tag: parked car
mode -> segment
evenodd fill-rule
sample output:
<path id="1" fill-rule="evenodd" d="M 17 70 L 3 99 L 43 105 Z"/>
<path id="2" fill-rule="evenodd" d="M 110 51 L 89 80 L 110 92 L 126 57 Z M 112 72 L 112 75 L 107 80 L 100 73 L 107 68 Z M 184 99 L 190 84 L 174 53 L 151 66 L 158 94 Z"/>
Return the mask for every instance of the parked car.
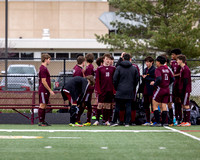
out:
<path id="1" fill-rule="evenodd" d="M 34 65 L 18 64 L 12 64 L 14 65 L 9 65 L 8 67 L 7 74 L 10 76 L 24 76 L 26 77 L 27 75 L 28 81 L 29 79 L 31 85 L 34 87 L 34 75 L 35 77 L 35 89 L 37 90 L 39 85 L 38 80 L 38 76 L 37 76 L 38 74 L 37 73 Z M 5 71 L 0 72 L 3 74 L 5 74 Z"/>
<path id="2" fill-rule="evenodd" d="M 7 77 L 7 91 L 31 91 L 33 90 L 33 86 L 31 85 L 29 80 L 27 79 L 29 78 L 23 77 Z M 0 90 L 4 91 L 6 90 L 5 87 L 5 77 L 4 77 L 1 82 L 0 86 Z"/>
<path id="3" fill-rule="evenodd" d="M 56 91 L 60 91 L 62 88 L 64 84 L 64 78 L 65 76 L 65 83 L 69 81 L 71 78 L 72 80 L 73 75 L 73 71 L 69 71 L 65 72 L 65 75 L 64 74 L 64 72 L 59 72 L 59 76 L 57 77 L 55 81 L 53 90 Z"/>

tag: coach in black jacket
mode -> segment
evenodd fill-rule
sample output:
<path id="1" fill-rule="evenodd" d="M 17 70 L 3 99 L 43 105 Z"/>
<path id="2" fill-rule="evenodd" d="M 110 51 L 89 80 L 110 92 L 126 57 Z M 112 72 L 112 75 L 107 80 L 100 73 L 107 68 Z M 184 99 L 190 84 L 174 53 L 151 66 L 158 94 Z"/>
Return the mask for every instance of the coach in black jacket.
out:
<path id="1" fill-rule="evenodd" d="M 113 82 L 116 92 L 116 97 L 115 95 L 116 101 L 116 106 L 115 113 L 113 121 L 115 123 L 118 117 L 119 113 L 119 109 L 120 105 L 124 105 L 125 103 L 126 109 L 126 119 L 125 124 L 128 125 L 129 125 L 131 118 L 131 104 L 134 97 L 134 92 L 138 83 L 139 77 L 139 75 L 137 69 L 133 66 L 131 62 L 131 55 L 126 53 L 123 57 L 123 61 L 119 63 L 119 66 L 117 67 L 113 77 Z"/>

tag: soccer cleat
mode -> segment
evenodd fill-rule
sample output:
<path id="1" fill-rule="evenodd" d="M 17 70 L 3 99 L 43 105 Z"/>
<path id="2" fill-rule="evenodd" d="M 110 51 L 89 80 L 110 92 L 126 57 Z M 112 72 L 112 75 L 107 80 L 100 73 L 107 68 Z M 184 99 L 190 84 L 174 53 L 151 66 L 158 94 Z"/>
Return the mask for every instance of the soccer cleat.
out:
<path id="1" fill-rule="evenodd" d="M 75 126 L 78 127 L 83 127 L 83 125 L 82 125 L 77 122 L 75 122 Z"/>
<path id="2" fill-rule="evenodd" d="M 148 122 L 145 123 L 141 125 L 146 126 L 150 126 L 152 124 Z"/>
<path id="3" fill-rule="evenodd" d="M 173 122 L 172 124 L 168 124 L 169 128 L 170 127 L 174 126 Z"/>
<path id="4" fill-rule="evenodd" d="M 93 126 L 98 126 L 99 124 L 98 120 L 97 122 L 96 120 L 93 124 Z"/>
<path id="5" fill-rule="evenodd" d="M 125 124 L 125 127 L 129 127 L 129 124 Z"/>
<path id="6" fill-rule="evenodd" d="M 110 126 L 110 124 L 108 120 L 107 122 L 105 122 L 106 127 L 107 126 Z"/>
<path id="7" fill-rule="evenodd" d="M 150 125 L 152 127 L 159 127 L 163 126 L 159 123 L 155 122 Z"/>
<path id="8" fill-rule="evenodd" d="M 111 127 L 115 127 L 120 125 L 117 123 L 115 123 L 111 125 Z"/>
<path id="9" fill-rule="evenodd" d="M 103 119 L 103 115 L 100 115 L 99 119 L 102 120 Z"/>
<path id="10" fill-rule="evenodd" d="M 92 120 L 96 120 L 96 116 L 92 116 Z"/>
<path id="11" fill-rule="evenodd" d="M 69 122 L 69 126 L 74 127 L 75 125 L 76 124 L 70 123 Z"/>
<path id="12" fill-rule="evenodd" d="M 176 125 L 179 126 L 185 126 L 185 122 L 180 123 L 182 124 Z"/>
<path id="13" fill-rule="evenodd" d="M 52 126 L 46 122 L 40 122 L 39 121 L 38 126 Z"/>
<path id="14" fill-rule="evenodd" d="M 187 127 L 191 126 L 191 123 L 187 122 L 184 122 L 186 123 L 181 126 Z"/>
<path id="15" fill-rule="evenodd" d="M 91 123 L 89 122 L 85 123 L 84 122 L 84 126 L 91 126 Z"/>

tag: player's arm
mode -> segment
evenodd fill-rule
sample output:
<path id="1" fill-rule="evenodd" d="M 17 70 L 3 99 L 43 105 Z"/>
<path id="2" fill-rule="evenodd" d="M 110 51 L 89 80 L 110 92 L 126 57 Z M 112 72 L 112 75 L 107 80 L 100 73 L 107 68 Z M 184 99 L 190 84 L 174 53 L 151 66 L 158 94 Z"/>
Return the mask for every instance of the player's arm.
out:
<path id="1" fill-rule="evenodd" d="M 97 94 L 101 94 L 100 83 L 100 73 L 98 72 L 100 72 L 98 68 L 97 67 L 96 74 L 96 80 L 95 85 L 96 83 L 95 88 L 97 92 Z"/>
<path id="2" fill-rule="evenodd" d="M 154 83 L 153 84 L 154 86 L 158 86 L 161 82 L 162 81 L 162 77 L 160 76 L 158 77 L 156 77 L 156 79 Z M 151 84 L 152 86 L 152 83 Z"/>
<path id="3" fill-rule="evenodd" d="M 54 95 L 54 93 L 48 85 L 46 79 L 47 78 L 42 78 L 42 83 L 46 89 L 50 92 L 50 94 Z"/>
<path id="4" fill-rule="evenodd" d="M 174 74 L 174 77 L 176 77 L 180 76 L 180 73 L 176 74 Z"/>

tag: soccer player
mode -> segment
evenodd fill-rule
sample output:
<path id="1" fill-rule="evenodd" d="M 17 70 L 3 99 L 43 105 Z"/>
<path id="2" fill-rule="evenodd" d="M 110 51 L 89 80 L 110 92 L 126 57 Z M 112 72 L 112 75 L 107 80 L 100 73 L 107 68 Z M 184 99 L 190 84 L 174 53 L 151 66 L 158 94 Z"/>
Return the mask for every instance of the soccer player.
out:
<path id="1" fill-rule="evenodd" d="M 182 108 L 180 96 L 178 90 L 179 92 L 179 81 L 181 66 L 179 65 L 178 64 L 176 60 L 178 55 L 182 54 L 180 49 L 173 49 L 171 52 L 171 59 L 172 57 L 171 64 L 171 68 L 174 74 L 175 80 L 173 86 L 173 100 L 175 107 L 175 114 L 177 122 L 180 124 L 180 122 L 182 119 Z"/>
<path id="2" fill-rule="evenodd" d="M 146 116 L 146 123 L 142 124 L 145 126 L 149 126 L 151 121 L 150 120 L 150 104 L 152 108 L 152 101 L 154 88 L 151 84 L 150 86 L 150 82 L 155 80 L 155 69 L 156 69 L 153 64 L 154 64 L 154 59 L 151 57 L 149 56 L 145 58 L 146 69 L 145 67 L 144 72 L 144 74 L 142 76 L 142 83 L 140 87 L 141 87 L 140 89 L 142 90 L 143 94 L 144 105 Z"/>
<path id="3" fill-rule="evenodd" d="M 78 76 L 85 77 L 84 73 L 84 69 L 83 69 L 85 65 L 85 58 L 82 56 L 78 56 L 77 60 L 77 64 L 76 65 L 73 69 L 73 77 Z"/>
<path id="4" fill-rule="evenodd" d="M 112 104 L 114 96 L 114 94 L 113 77 L 115 71 L 115 67 L 114 66 L 110 66 L 111 55 L 109 54 L 104 54 L 103 59 L 104 60 L 103 65 L 97 68 L 96 73 L 96 89 L 98 96 L 97 116 L 95 123 L 92 125 L 99 125 L 99 119 L 101 112 L 102 108 L 103 110 L 103 116 L 105 121 L 105 125 L 110 125 L 109 118 L 110 113 L 112 108 Z"/>
<path id="5" fill-rule="evenodd" d="M 153 107 L 154 115 L 156 122 L 153 123 L 152 126 L 161 126 L 160 121 L 160 116 L 158 108 L 158 106 L 160 106 L 162 113 L 162 125 L 165 125 L 166 120 L 167 116 L 167 104 L 169 101 L 169 86 L 174 80 L 173 76 L 170 70 L 164 66 L 165 62 L 166 62 L 166 58 L 162 56 L 158 56 L 156 60 L 156 65 L 157 67 L 155 71 L 155 81 L 153 81 L 149 84 L 151 85 L 155 87 L 156 87 L 153 94 Z"/>
<path id="6" fill-rule="evenodd" d="M 39 122 L 38 126 L 51 126 L 45 120 L 45 113 L 47 105 L 49 102 L 50 93 L 52 95 L 54 95 L 54 93 L 51 89 L 50 73 L 49 72 L 47 68 L 47 67 L 50 63 L 50 58 L 52 57 L 48 54 L 42 54 L 41 57 L 42 65 L 40 66 L 39 73 L 39 91 L 38 89 L 39 95 L 39 103 L 40 105 L 38 111 Z"/>
<path id="7" fill-rule="evenodd" d="M 191 72 L 189 68 L 185 63 L 186 63 L 186 57 L 184 55 L 180 55 L 178 56 L 177 57 L 177 64 L 181 66 L 179 82 L 179 93 L 181 97 L 181 101 L 183 109 L 183 116 L 184 114 L 183 122 L 179 125 L 182 126 L 191 126 L 190 119 L 190 112 L 189 99 L 191 91 Z"/>
<path id="8" fill-rule="evenodd" d="M 84 124 L 84 126 L 91 126 L 91 122 L 92 108 L 91 102 L 92 98 L 92 95 L 94 91 L 94 86 L 89 86 L 88 88 L 88 92 L 86 94 L 84 105 L 84 109 L 86 105 L 87 107 L 87 111 L 88 109 L 87 116 L 87 123 Z M 94 59 L 94 55 L 92 53 L 88 53 L 90 54 L 87 54 L 85 58 L 86 58 L 86 62 L 87 62 L 85 73 L 84 71 L 85 76 L 89 76 L 90 75 L 94 76 L 94 67 L 92 63 L 93 63 Z"/>
<path id="9" fill-rule="evenodd" d="M 78 105 L 79 105 L 84 101 L 87 90 L 89 85 L 94 86 L 95 80 L 94 82 L 94 77 L 91 75 L 84 78 L 79 76 L 77 76 L 68 81 L 63 87 L 61 93 L 64 100 L 69 100 L 70 104 L 71 104 L 70 111 L 70 126 L 81 126 L 83 125 L 75 124 L 76 118 L 76 114 L 78 111 Z"/>

